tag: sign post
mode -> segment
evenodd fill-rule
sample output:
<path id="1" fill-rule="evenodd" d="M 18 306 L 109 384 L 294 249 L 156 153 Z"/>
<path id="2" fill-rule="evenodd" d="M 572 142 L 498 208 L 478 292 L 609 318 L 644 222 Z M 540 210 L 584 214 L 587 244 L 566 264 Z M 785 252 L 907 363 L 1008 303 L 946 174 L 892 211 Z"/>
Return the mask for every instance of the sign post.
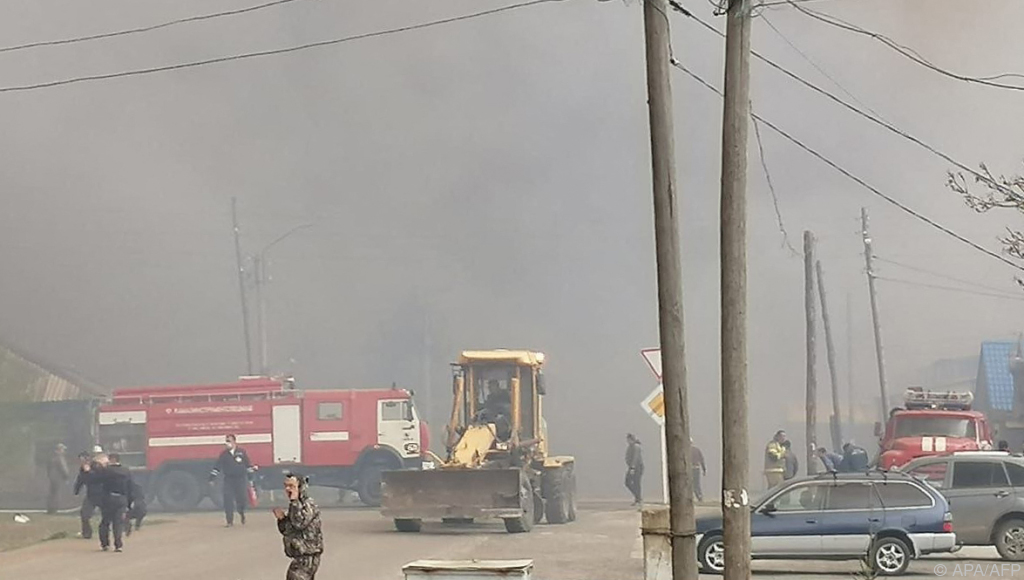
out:
<path id="1" fill-rule="evenodd" d="M 668 465 L 665 421 L 665 409 L 663 387 L 661 383 L 661 356 L 660 349 L 643 349 L 641 353 L 651 370 L 659 381 L 658 386 L 641 402 L 641 406 L 660 427 L 661 461 L 663 493 L 664 504 L 669 505 Z"/>

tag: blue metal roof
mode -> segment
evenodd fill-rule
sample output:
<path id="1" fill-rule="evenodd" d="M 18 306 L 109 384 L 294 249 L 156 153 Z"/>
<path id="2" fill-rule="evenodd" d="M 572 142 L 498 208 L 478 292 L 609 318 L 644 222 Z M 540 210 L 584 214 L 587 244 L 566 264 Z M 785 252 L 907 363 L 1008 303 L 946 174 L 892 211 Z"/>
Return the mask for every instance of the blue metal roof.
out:
<path id="1" fill-rule="evenodd" d="M 1017 346 L 1016 342 L 992 341 L 982 343 L 981 352 L 981 362 L 987 395 L 990 407 L 994 410 L 1013 411 L 1014 391 L 1014 381 L 1009 366 L 1009 360 Z"/>

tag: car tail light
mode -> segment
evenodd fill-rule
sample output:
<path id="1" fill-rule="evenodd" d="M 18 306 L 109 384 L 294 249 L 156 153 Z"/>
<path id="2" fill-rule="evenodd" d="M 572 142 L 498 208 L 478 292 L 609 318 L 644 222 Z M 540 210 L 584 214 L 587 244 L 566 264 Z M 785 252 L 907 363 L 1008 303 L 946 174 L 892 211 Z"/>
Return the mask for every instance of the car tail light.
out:
<path id="1" fill-rule="evenodd" d="M 943 519 L 943 533 L 953 533 L 953 521 L 951 512 L 945 512 Z"/>

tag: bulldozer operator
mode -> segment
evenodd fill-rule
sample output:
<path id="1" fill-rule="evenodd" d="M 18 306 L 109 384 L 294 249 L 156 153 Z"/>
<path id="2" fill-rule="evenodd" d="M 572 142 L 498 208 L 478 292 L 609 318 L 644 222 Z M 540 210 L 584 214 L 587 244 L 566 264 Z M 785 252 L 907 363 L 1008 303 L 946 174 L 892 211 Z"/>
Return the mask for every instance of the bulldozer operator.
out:
<path id="1" fill-rule="evenodd" d="M 510 389 L 506 381 L 490 380 L 486 384 L 486 394 L 481 409 L 477 415 L 477 419 L 479 423 L 495 425 L 495 437 L 500 441 L 506 441 L 510 439 L 512 434 L 511 423 L 512 406 Z"/>

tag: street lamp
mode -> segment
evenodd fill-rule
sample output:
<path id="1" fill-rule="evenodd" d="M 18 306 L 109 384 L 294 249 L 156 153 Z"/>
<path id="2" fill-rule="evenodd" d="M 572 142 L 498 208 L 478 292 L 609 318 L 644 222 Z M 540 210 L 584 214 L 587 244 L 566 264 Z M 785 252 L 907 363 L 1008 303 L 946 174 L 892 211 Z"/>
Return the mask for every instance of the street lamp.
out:
<path id="1" fill-rule="evenodd" d="M 254 273 L 258 305 L 258 317 L 257 322 L 260 339 L 260 365 L 261 375 L 266 376 L 269 372 L 268 367 L 266 319 L 266 305 L 262 290 L 264 283 L 268 281 L 266 274 L 266 255 L 269 250 L 276 245 L 302 229 L 312 227 L 313 223 L 305 223 L 292 228 L 268 244 L 255 255 L 252 259 L 254 263 Z"/>

